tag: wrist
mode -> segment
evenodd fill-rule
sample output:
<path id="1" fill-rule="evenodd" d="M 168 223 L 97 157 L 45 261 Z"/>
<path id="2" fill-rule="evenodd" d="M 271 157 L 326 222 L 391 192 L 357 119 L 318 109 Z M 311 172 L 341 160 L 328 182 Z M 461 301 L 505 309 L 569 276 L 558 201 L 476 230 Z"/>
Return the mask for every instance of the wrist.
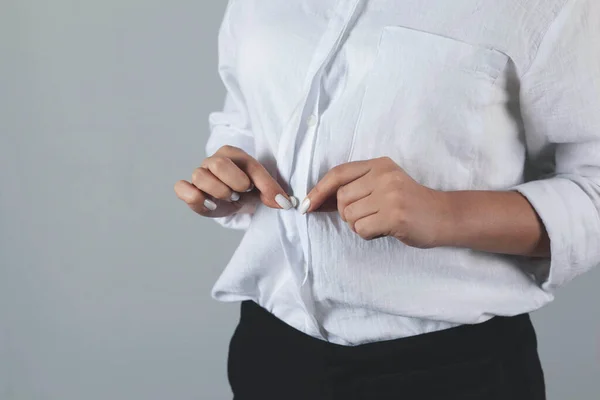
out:
<path id="1" fill-rule="evenodd" d="M 450 246 L 455 247 L 459 246 L 459 234 L 461 230 L 460 215 L 459 209 L 456 202 L 453 197 L 453 192 L 439 191 L 435 191 L 435 195 L 437 207 L 437 223 L 435 229 L 436 247 L 446 247 Z"/>

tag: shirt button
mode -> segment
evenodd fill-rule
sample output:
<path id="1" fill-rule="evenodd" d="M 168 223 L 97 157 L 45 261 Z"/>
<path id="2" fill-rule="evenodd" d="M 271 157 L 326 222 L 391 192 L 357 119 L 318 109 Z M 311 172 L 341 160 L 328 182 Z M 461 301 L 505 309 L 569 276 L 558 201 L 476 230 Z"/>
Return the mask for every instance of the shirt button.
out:
<path id="1" fill-rule="evenodd" d="M 310 127 L 314 127 L 317 123 L 317 116 L 313 114 L 312 114 L 308 117 L 307 121 L 307 125 Z"/>
<path id="2" fill-rule="evenodd" d="M 290 196 L 290 202 L 292 203 L 292 207 L 295 208 L 298 206 L 299 200 L 294 196 Z"/>

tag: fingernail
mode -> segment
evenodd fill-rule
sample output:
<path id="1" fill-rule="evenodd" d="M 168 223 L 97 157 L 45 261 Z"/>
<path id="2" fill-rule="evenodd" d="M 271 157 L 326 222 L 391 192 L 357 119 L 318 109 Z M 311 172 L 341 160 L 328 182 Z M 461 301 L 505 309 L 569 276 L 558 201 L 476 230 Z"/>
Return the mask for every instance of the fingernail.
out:
<path id="1" fill-rule="evenodd" d="M 205 199 L 204 203 L 205 207 L 212 211 L 216 210 L 217 206 L 217 204 L 211 200 L 209 199 Z"/>
<path id="2" fill-rule="evenodd" d="M 311 203 L 310 198 L 306 197 L 300 206 L 299 210 L 301 214 L 305 214 L 310 207 Z"/>
<path id="3" fill-rule="evenodd" d="M 299 200 L 294 196 L 290 196 L 290 200 L 294 209 L 295 208 L 298 206 Z"/>
<path id="4" fill-rule="evenodd" d="M 283 209 L 288 210 L 292 208 L 292 203 L 286 198 L 282 195 L 281 194 L 277 194 L 275 198 L 276 203 L 283 208 Z"/>
<path id="5" fill-rule="evenodd" d="M 230 200 L 236 202 L 234 201 L 238 201 L 240 198 L 240 194 L 234 191 L 231 195 Z"/>
<path id="6" fill-rule="evenodd" d="M 245 192 L 249 192 L 253 190 L 254 189 L 254 185 L 255 184 L 251 183 L 250 188 L 245 191 Z"/>

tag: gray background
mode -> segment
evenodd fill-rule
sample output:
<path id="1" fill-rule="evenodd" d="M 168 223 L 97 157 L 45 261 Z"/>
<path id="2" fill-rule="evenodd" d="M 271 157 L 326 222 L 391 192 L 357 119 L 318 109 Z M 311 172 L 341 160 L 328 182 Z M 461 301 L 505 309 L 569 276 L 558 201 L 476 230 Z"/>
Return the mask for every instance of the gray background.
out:
<path id="1" fill-rule="evenodd" d="M 237 304 L 222 304 L 210 299 L 210 289 L 241 235 L 195 215 L 174 196 L 173 185 L 178 179 L 187 179 L 202 159 L 207 135 L 207 114 L 221 106 L 224 93 L 216 71 L 216 37 L 226 1 L 154 0 L 54 1 L 0 0 L 0 400 L 226 399 L 231 397 L 226 378 L 226 349 L 238 317 Z M 534 314 L 550 400 L 597 400 L 600 386 L 600 317 L 597 306 L 600 271 L 596 270 L 564 287 L 553 304 Z"/>

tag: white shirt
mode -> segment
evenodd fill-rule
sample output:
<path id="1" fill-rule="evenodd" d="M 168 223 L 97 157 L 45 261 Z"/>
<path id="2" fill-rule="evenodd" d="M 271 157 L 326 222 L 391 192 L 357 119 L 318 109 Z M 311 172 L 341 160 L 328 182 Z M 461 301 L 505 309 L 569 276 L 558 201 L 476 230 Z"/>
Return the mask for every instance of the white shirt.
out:
<path id="1" fill-rule="evenodd" d="M 337 212 L 302 215 L 298 210 L 277 210 L 261 205 L 248 213 L 216 219 L 222 226 L 247 230 L 244 237 L 214 286 L 211 295 L 220 301 L 254 300 L 293 327 L 315 337 L 339 344 L 353 345 L 420 334 L 463 324 L 481 323 L 497 315 L 514 315 L 535 310 L 551 301 L 557 288 L 600 262 L 600 2 L 596 0 L 430 0 L 230 0 L 219 34 L 219 71 L 228 92 L 223 110 L 210 114 L 211 135 L 205 148 L 208 156 L 225 144 L 240 147 L 259 160 L 290 194 L 302 199 L 330 168 L 349 161 L 389 156 L 419 183 L 438 190 L 517 190 L 528 198 L 545 225 L 551 240 L 551 258 L 539 260 L 456 248 L 415 249 L 389 237 L 366 241 L 350 230 Z"/>

